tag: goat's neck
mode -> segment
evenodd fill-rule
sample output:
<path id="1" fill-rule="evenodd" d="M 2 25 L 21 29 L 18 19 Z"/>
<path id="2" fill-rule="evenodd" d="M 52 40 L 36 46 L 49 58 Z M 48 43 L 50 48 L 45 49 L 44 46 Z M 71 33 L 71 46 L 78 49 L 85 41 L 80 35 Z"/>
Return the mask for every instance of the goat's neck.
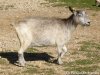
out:
<path id="1" fill-rule="evenodd" d="M 67 26 L 68 29 L 72 32 L 75 30 L 78 24 L 75 20 L 74 17 L 73 13 L 67 20 L 66 22 Z"/>

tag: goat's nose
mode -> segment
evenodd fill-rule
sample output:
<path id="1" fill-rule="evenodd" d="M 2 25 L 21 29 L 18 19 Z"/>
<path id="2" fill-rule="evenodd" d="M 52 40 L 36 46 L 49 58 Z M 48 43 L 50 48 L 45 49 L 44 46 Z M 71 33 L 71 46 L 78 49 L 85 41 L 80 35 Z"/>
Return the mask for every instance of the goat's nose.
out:
<path id="1" fill-rule="evenodd" d="M 88 26 L 90 26 L 90 22 L 88 22 Z"/>
<path id="2" fill-rule="evenodd" d="M 87 23 L 90 24 L 90 22 Z"/>

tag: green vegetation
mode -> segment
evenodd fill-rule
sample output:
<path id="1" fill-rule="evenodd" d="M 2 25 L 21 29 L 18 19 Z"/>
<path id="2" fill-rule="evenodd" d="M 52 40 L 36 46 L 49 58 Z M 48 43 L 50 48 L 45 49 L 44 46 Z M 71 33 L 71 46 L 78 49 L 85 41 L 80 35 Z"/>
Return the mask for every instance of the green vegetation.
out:
<path id="1" fill-rule="evenodd" d="M 65 65 L 64 66 L 68 67 L 63 70 L 68 71 L 77 71 L 84 72 L 82 71 L 89 72 L 95 71 L 99 69 L 100 69 L 100 67 L 98 65 L 94 65 L 94 64 L 93 60 L 87 59 L 83 59 L 85 60 L 77 60 L 73 62 L 70 62 Z"/>
<path id="2" fill-rule="evenodd" d="M 76 60 L 74 63 L 77 65 L 86 65 L 94 63 L 92 62 L 94 61 L 87 59 L 83 59 L 85 60 Z"/>
<path id="3" fill-rule="evenodd" d="M 49 69 L 44 69 L 43 72 L 45 70 L 45 74 L 48 75 L 55 75 L 54 69 L 49 68 Z"/>
<path id="4" fill-rule="evenodd" d="M 51 6 L 71 6 L 81 8 L 87 8 L 91 9 L 100 10 L 100 7 L 96 7 L 95 4 L 95 0 L 49 0 L 50 3 L 55 3 Z"/>
<path id="5" fill-rule="evenodd" d="M 23 72 L 23 74 L 30 74 L 28 75 L 37 74 L 43 74 L 41 73 L 45 74 L 44 73 L 47 75 L 54 75 L 55 74 L 54 69 L 51 68 L 41 69 L 40 68 L 36 66 L 28 65 L 28 69 L 27 67 Z"/>
<path id="6" fill-rule="evenodd" d="M 38 71 L 38 67 L 32 65 L 28 65 L 28 67 L 22 72 L 25 74 L 30 74 L 28 75 L 35 74 L 41 73 L 39 69 Z"/>
<path id="7" fill-rule="evenodd" d="M 90 50 L 94 51 L 99 51 L 100 49 L 100 42 L 99 44 L 97 43 L 96 43 L 89 41 L 88 42 L 84 41 L 79 44 L 83 44 L 82 45 L 80 49 L 80 51 L 92 51 Z M 96 50 L 94 50 L 94 49 L 95 49 Z"/>
<path id="8" fill-rule="evenodd" d="M 1 57 L 0 61 L 0 65 L 8 65 L 9 63 L 6 59 L 2 59 Z"/>
<path id="9" fill-rule="evenodd" d="M 0 5 L 0 10 L 4 10 L 15 9 L 14 5 Z"/>
<path id="10" fill-rule="evenodd" d="M 77 52 L 71 53 L 75 55 L 76 54 L 80 54 L 84 57 L 85 56 L 87 57 L 84 59 L 77 59 L 79 60 L 76 59 L 75 61 L 64 64 L 66 65 L 63 65 L 67 67 L 63 70 L 68 71 L 73 71 L 86 72 L 94 72 L 99 70 L 100 72 L 100 66 L 97 65 L 100 63 L 100 53 L 99 55 L 100 51 L 100 43 L 95 43 L 92 41 L 93 42 L 89 41 L 86 41 L 88 42 L 84 41 L 78 44 L 81 44 L 80 50 Z"/>
<path id="11" fill-rule="evenodd" d="M 27 68 L 27 70 L 26 70 L 22 73 L 34 74 L 39 73 L 37 69 L 35 68 Z"/>
<path id="12" fill-rule="evenodd" d="M 28 48 L 26 51 L 26 52 L 33 53 L 38 51 L 38 49 L 36 48 Z"/>
<path id="13" fill-rule="evenodd" d="M 84 72 L 94 72 L 98 69 L 100 69 L 100 67 L 93 65 L 95 66 L 87 66 L 81 67 L 83 66 L 79 67 L 75 66 L 75 67 L 66 68 L 63 70 L 67 71 L 71 71 Z"/>

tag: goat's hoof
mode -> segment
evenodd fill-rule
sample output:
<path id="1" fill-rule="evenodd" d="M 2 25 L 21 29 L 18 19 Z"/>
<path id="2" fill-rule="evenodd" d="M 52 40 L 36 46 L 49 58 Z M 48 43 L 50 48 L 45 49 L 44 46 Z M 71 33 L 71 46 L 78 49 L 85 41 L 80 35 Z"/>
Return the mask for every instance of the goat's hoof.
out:
<path id="1" fill-rule="evenodd" d="M 24 67 L 25 66 L 25 62 L 22 62 L 18 61 L 14 64 L 20 67 Z"/>
<path id="2" fill-rule="evenodd" d="M 62 62 L 57 62 L 58 65 L 62 65 L 64 63 Z"/>
<path id="3" fill-rule="evenodd" d="M 55 61 L 56 59 L 55 58 L 51 58 L 50 57 L 49 62 L 52 63 L 57 62 Z"/>
<path id="4" fill-rule="evenodd" d="M 59 65 L 63 64 L 63 62 L 58 60 L 57 63 Z"/>
<path id="5" fill-rule="evenodd" d="M 26 64 L 19 63 L 20 68 L 21 67 L 24 67 L 25 65 Z"/>

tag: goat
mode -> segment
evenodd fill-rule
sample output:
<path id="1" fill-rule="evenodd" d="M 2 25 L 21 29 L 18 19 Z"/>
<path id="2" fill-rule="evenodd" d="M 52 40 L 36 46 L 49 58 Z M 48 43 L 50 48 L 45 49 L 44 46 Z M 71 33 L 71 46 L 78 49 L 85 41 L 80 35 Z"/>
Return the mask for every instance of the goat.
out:
<path id="1" fill-rule="evenodd" d="M 100 0 L 95 0 L 95 3 L 98 8 L 100 5 Z"/>
<path id="2" fill-rule="evenodd" d="M 76 29 L 77 25 L 80 24 L 83 26 L 89 26 L 90 24 L 90 18 L 89 20 L 88 16 L 85 11 L 80 10 L 76 10 L 70 7 L 69 6 L 69 10 L 73 13 L 72 14 L 69 18 L 62 19 L 58 18 L 54 18 L 38 17 L 34 17 L 26 19 L 25 20 L 14 24 L 14 26 L 18 35 L 20 42 L 20 46 L 21 44 L 20 50 L 18 52 L 18 59 L 20 66 L 25 66 L 24 52 L 28 47 L 33 46 L 31 47 L 42 46 L 57 46 L 57 50 L 58 54 L 57 61 L 58 64 L 62 64 L 63 63 L 61 59 L 63 56 L 67 51 L 67 47 L 64 45 L 68 44 L 69 41 L 71 37 L 72 32 Z"/>

